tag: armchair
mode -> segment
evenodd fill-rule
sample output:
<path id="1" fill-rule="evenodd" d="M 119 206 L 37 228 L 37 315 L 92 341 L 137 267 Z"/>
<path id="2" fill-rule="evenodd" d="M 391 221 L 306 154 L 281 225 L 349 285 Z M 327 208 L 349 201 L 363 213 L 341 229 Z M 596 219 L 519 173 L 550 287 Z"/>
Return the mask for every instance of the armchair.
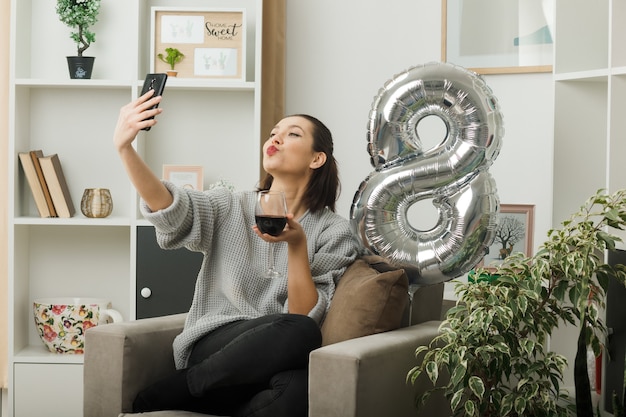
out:
<path id="1" fill-rule="evenodd" d="M 449 405 L 443 397 L 431 398 L 426 409 L 417 414 L 413 401 L 415 392 L 427 388 L 431 383 L 422 380 L 415 386 L 405 383 L 405 376 L 416 363 L 414 353 L 417 346 L 429 343 L 438 333 L 442 308 L 443 284 L 420 288 L 414 295 L 412 309 L 407 305 L 400 311 L 403 328 L 397 323 L 394 330 L 369 329 L 380 333 L 339 341 L 335 331 L 334 340 L 311 353 L 309 367 L 309 417 L 325 417 L 438 416 L 449 412 Z M 131 416 L 133 400 L 139 390 L 174 371 L 172 344 L 174 337 L 182 331 L 185 314 L 168 316 L 97 326 L 87 331 L 84 364 L 84 417 L 104 417 Z M 162 411 L 142 414 L 157 417 L 207 416 L 183 411 Z M 332 333 L 323 327 L 322 331 L 325 338 Z M 407 283 L 403 273 L 405 295 Z M 340 294 L 339 286 L 333 304 Z M 411 326 L 406 326 L 409 320 L 412 313 Z M 350 295 L 354 298 L 354 287 Z"/>

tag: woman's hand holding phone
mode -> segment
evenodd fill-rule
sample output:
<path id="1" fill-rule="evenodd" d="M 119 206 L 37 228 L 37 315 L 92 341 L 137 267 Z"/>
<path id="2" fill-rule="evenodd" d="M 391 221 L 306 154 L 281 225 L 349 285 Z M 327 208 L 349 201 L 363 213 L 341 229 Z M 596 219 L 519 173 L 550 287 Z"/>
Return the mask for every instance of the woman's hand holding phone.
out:
<path id="1" fill-rule="evenodd" d="M 167 74 L 163 73 L 151 73 L 146 75 L 140 96 L 142 96 L 152 89 L 154 92 L 153 97 L 162 96 L 167 79 Z M 151 125 L 143 128 L 141 129 L 147 131 L 151 130 Z M 150 110 L 158 108 L 158 103 L 150 108 Z M 149 118 L 143 120 L 153 119 L 155 116 L 150 116 Z"/>

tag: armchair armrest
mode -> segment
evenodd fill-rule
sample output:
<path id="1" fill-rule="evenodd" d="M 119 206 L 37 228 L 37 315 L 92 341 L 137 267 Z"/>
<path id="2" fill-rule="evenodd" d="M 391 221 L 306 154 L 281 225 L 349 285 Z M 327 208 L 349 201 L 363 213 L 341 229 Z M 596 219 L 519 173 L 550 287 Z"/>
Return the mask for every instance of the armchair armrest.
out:
<path id="1" fill-rule="evenodd" d="M 390 416 L 398 417 L 422 415 L 426 416 L 449 415 L 449 405 L 443 396 L 433 395 L 421 413 L 416 414 L 414 399 L 416 391 L 433 387 L 428 380 L 418 380 L 415 386 L 405 382 L 408 372 L 417 364 L 414 353 L 417 346 L 429 344 L 438 333 L 439 321 L 431 321 L 387 332 L 345 341 L 320 348 L 311 353 L 309 368 L 309 417 L 369 417 Z"/>
<path id="2" fill-rule="evenodd" d="M 185 314 L 167 316 L 103 325 L 89 329 L 86 333 L 84 367 L 84 417 L 106 417 L 117 416 L 120 412 L 132 412 L 132 403 L 138 391 L 153 382 L 163 378 L 175 370 L 172 349 L 172 341 L 183 329 Z"/>

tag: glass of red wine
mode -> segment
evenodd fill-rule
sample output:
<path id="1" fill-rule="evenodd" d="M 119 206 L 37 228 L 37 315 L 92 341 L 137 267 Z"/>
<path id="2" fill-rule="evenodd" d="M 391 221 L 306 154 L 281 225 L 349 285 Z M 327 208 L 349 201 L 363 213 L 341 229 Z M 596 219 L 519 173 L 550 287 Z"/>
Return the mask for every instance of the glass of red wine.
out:
<path id="1" fill-rule="evenodd" d="M 257 201 L 255 211 L 255 218 L 257 227 L 262 233 L 266 233 L 272 236 L 277 236 L 281 234 L 287 222 L 287 210 L 285 197 L 282 191 L 263 190 L 258 192 L 257 197 Z M 266 277 L 271 278 L 278 278 L 283 275 L 274 267 L 274 247 L 270 242 L 268 253 L 268 269 L 266 272 Z"/>

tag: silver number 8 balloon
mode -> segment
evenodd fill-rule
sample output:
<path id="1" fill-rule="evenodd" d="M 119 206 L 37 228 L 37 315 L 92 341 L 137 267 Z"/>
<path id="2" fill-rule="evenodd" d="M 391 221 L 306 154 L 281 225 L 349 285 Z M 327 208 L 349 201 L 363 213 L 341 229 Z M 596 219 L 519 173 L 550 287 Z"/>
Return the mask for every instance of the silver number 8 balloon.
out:
<path id="1" fill-rule="evenodd" d="M 480 76 L 464 68 L 447 63 L 431 63 L 411 68 L 389 80 L 375 97 L 369 119 L 368 134 L 368 150 L 374 170 L 361 184 L 354 198 L 350 214 L 352 228 L 357 238 L 367 251 L 382 256 L 392 264 L 405 269 L 413 286 L 428 285 L 447 281 L 465 274 L 479 263 L 494 240 L 499 202 L 495 182 L 488 170 L 499 152 L 504 131 L 499 105 L 491 90 Z M 417 127 L 419 122 L 426 116 L 438 116 L 446 126 L 446 135 L 441 143 L 428 150 L 423 150 Z M 431 230 L 419 230 L 411 225 L 408 219 L 408 209 L 417 202 L 429 198 L 438 211 L 439 219 Z"/>

